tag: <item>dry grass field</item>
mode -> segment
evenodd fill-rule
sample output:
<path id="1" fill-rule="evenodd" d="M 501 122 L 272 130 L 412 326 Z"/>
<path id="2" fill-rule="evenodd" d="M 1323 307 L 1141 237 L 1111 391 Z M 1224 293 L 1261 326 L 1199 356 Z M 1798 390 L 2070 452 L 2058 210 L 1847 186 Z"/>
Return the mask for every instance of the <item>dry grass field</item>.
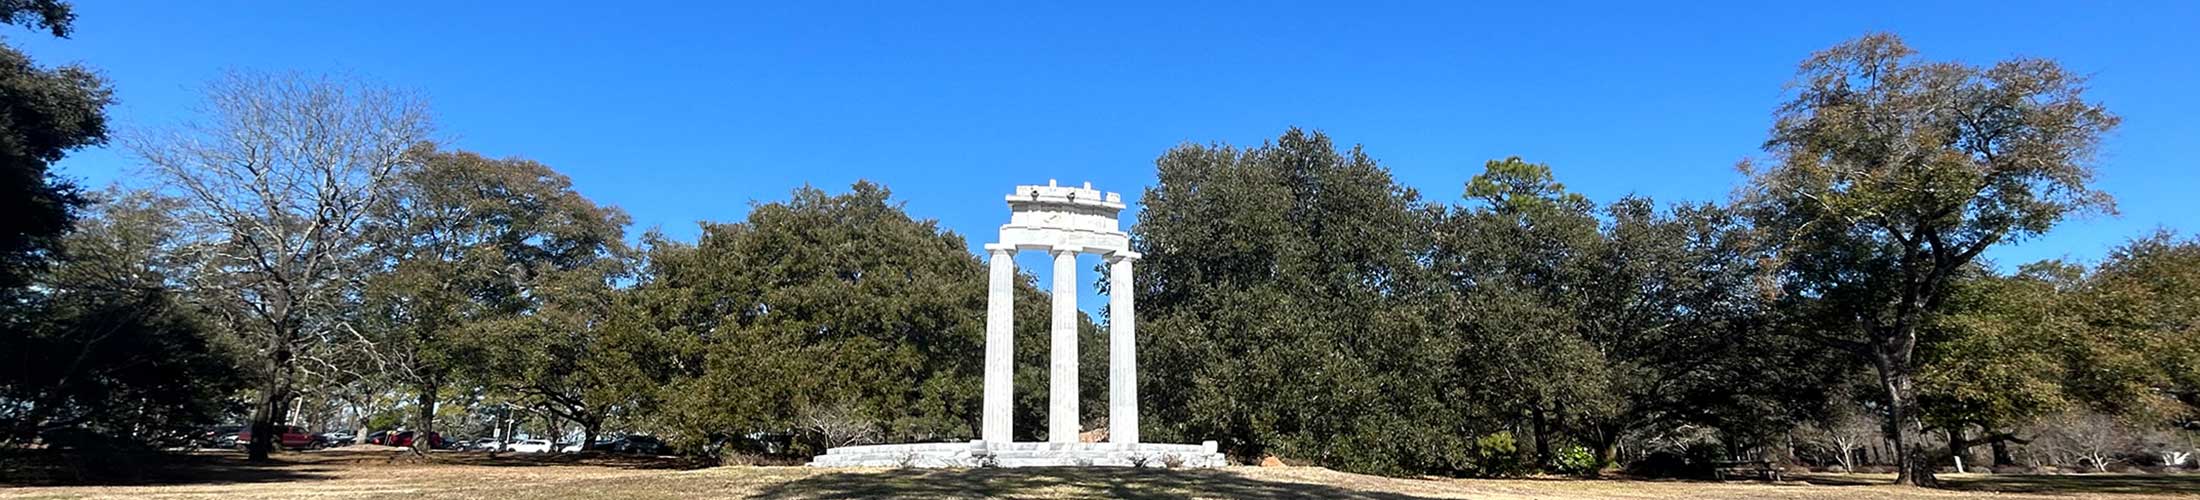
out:
<path id="1" fill-rule="evenodd" d="M 249 466 L 230 453 L 202 454 L 177 463 L 133 466 L 131 482 L 14 469 L 0 480 L 0 499 L 213 499 L 217 498 L 436 499 L 567 498 L 579 499 L 742 498 L 1330 498 L 1379 500 L 1433 498 L 1519 499 L 1879 499 L 2200 498 L 2200 475 L 1951 476 L 1949 490 L 1930 490 L 1883 485 L 1885 476 L 1812 476 L 1780 484 L 1665 481 L 1533 479 L 1509 480 L 1404 479 L 1359 475 L 1306 467 L 1259 468 L 1243 467 L 1218 470 L 1033 469 L 914 470 L 816 469 L 801 467 L 730 467 L 691 469 L 679 461 L 602 457 L 490 457 L 480 454 L 436 454 L 426 460 L 393 460 L 397 453 L 381 451 L 325 451 L 281 454 L 279 464 Z"/>

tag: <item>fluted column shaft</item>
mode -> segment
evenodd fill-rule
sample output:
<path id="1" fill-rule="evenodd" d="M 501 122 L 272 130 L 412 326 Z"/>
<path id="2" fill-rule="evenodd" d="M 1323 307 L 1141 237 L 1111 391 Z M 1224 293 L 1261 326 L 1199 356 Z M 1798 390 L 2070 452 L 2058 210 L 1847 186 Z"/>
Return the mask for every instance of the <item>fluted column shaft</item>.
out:
<path id="1" fill-rule="evenodd" d="M 1133 281 L 1133 268 L 1134 256 L 1118 254 L 1110 257 L 1109 358 L 1109 441 L 1116 443 L 1139 443 L 1137 372 L 1135 336 L 1135 289 Z"/>
<path id="2" fill-rule="evenodd" d="M 1074 443 L 1079 441 L 1080 424 L 1078 410 L 1078 326 L 1076 257 L 1080 249 L 1073 247 L 1056 247 L 1052 249 L 1053 260 L 1052 313 L 1050 359 L 1051 359 L 1048 426 L 1048 441 L 1058 443 Z"/>
<path id="3" fill-rule="evenodd" d="M 1013 247 L 999 248 L 988 245 L 990 269 L 985 337 L 981 439 L 988 442 L 1006 443 L 1013 441 L 1014 290 L 1016 272 L 1013 258 L 1016 252 Z"/>

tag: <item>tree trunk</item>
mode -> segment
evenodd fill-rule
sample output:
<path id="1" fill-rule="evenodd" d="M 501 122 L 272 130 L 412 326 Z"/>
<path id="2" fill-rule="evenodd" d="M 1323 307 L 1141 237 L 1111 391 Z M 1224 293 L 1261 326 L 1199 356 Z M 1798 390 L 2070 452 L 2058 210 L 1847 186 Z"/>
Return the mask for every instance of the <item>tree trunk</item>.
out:
<path id="1" fill-rule="evenodd" d="M 1992 451 L 1993 457 L 1993 465 L 1998 466 L 2014 466 L 2016 463 L 2011 454 L 2007 443 L 2006 434 L 1997 434 L 1989 437 L 1988 442 Z"/>
<path id="2" fill-rule="evenodd" d="M 561 452 L 560 448 L 558 444 L 562 436 L 562 430 L 558 417 L 546 407 L 543 413 L 547 424 L 546 429 L 547 439 L 550 443 L 549 452 L 553 454 Z"/>
<path id="3" fill-rule="evenodd" d="M 1948 439 L 1948 454 L 1953 460 L 1958 474 L 1963 472 L 1964 459 L 1971 444 L 1967 438 L 1967 431 L 1964 425 L 1958 424 L 1949 426 L 1946 432 Z"/>
<path id="4" fill-rule="evenodd" d="M 601 423 L 601 418 L 593 420 L 583 423 L 583 441 L 579 445 L 581 450 L 585 451 L 594 449 L 597 438 L 599 434 Z"/>
<path id="5" fill-rule="evenodd" d="M 1597 427 L 1597 434 L 1594 439 L 1595 451 L 1595 463 L 1589 475 L 1601 475 L 1602 471 L 1616 462 L 1619 437 L 1623 432 L 1614 425 L 1602 425 Z"/>
<path id="6" fill-rule="evenodd" d="M 280 443 L 280 436 L 276 431 L 277 425 L 284 422 L 290 396 L 289 363 L 292 354 L 286 328 L 278 328 L 279 332 L 272 332 L 269 341 L 270 360 L 268 359 L 266 378 L 263 382 L 251 419 L 252 439 L 247 445 L 248 461 L 267 461 L 274 448 Z"/>
<path id="7" fill-rule="evenodd" d="M 1533 431 L 1535 435 L 1535 442 L 1538 467 L 1547 471 L 1552 467 L 1552 456 L 1549 437 L 1551 426 L 1546 411 L 1541 408 L 1536 408 L 1532 413 Z"/>
<path id="8" fill-rule="evenodd" d="M 416 418 L 416 431 L 412 446 L 413 450 L 417 453 L 424 453 L 433 449 L 434 418 L 436 411 L 440 386 L 438 378 L 430 376 L 420 387 L 416 404 L 418 411 Z"/>
<path id="9" fill-rule="evenodd" d="M 369 424 L 369 417 L 363 404 L 355 407 L 356 412 L 355 417 L 357 423 L 354 430 L 353 444 L 358 445 L 365 445 L 372 430 L 367 428 Z"/>
<path id="10" fill-rule="evenodd" d="M 1937 488 L 1938 482 L 1922 443 L 1910 442 L 1902 430 L 1915 417 L 1910 413 L 1915 403 L 1910 362 L 1911 347 L 1900 340 L 1888 339 L 1889 345 L 1875 346 L 1877 354 L 1874 358 L 1889 402 L 1889 421 L 1886 429 L 1892 442 L 1892 453 L 1898 473 L 1895 483 Z"/>

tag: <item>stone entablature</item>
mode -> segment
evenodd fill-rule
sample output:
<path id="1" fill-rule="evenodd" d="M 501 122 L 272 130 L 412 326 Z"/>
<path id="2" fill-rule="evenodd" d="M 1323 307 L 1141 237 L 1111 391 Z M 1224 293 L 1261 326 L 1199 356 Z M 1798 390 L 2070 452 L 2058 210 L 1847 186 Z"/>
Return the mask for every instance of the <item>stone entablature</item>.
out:
<path id="1" fill-rule="evenodd" d="M 1021 185 L 1005 198 L 1012 211 L 1010 222 L 1000 228 L 999 245 L 1022 250 L 1050 250 L 1060 247 L 1077 247 L 1086 253 L 1109 254 L 1129 251 L 1129 237 L 1119 228 L 1118 213 L 1126 207 L 1119 194 L 1091 189 L 1089 182 L 1083 187 L 1067 187 L 1050 180 L 1048 185 Z"/>

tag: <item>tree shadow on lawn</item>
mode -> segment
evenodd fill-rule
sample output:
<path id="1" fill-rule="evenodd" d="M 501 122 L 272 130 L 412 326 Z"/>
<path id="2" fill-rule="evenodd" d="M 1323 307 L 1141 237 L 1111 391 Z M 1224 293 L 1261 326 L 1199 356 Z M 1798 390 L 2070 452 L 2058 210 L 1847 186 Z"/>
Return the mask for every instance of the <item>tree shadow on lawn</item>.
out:
<path id="1" fill-rule="evenodd" d="M 1944 489 L 1959 491 L 2065 495 L 2092 494 L 2200 494 L 2200 474 L 2109 474 L 2032 475 L 2028 474 L 1942 474 L 1938 476 Z M 1836 474 L 1809 474 L 1793 476 L 1795 480 L 1823 486 L 1868 486 L 1892 484 L 1893 474 L 1840 475 Z"/>
<path id="2" fill-rule="evenodd" d="M 2070 474 L 2066 475 L 1983 475 L 1964 477 L 1943 477 L 1943 484 L 1951 489 L 1970 491 L 2014 493 L 2071 494 L 2099 494 L 2120 493 L 2143 494 L 2200 494 L 2200 474 Z"/>
<path id="3" fill-rule="evenodd" d="M 270 462 L 254 463 L 245 460 L 242 454 L 172 453 L 147 452 L 129 453 L 86 454 L 39 450 L 0 453 L 0 486 L 124 486 L 205 485 L 280 482 L 327 479 L 333 468 L 279 457 Z"/>
<path id="4" fill-rule="evenodd" d="M 493 456 L 485 452 L 435 452 L 428 455 L 427 462 L 431 464 L 504 467 L 577 466 L 607 467 L 638 470 L 687 470 L 711 467 L 717 465 L 709 460 L 691 457 L 618 454 L 589 451 L 551 454 L 543 453 L 528 454 L 500 453 Z"/>
<path id="5" fill-rule="evenodd" d="M 681 457 L 607 454 L 594 452 L 550 454 L 490 454 L 479 452 L 432 452 L 422 457 L 403 450 L 326 450 L 276 453 L 269 462 L 257 463 L 247 461 L 243 453 L 224 450 L 207 450 L 188 452 L 141 452 L 95 454 L 38 450 L 0 450 L 0 486 L 128 486 L 203 485 L 305 481 L 333 479 L 338 470 L 381 467 L 396 474 L 409 467 L 460 466 L 518 467 L 574 466 L 641 470 L 682 470 L 709 467 L 708 461 Z"/>
<path id="6" fill-rule="evenodd" d="M 1786 479 L 1821 486 L 1860 486 L 1891 485 L 1894 477 L 1890 474 L 1875 475 L 1867 474 L 1859 474 L 1855 475 L 1831 473 L 1791 474 Z"/>
<path id="7" fill-rule="evenodd" d="M 992 497 L 1023 496 L 1042 491 L 1050 491 L 1064 496 L 1156 499 L 1195 498 L 1275 499 L 1320 498 L 1358 500 L 1415 500 L 1423 497 L 1391 493 L 1353 490 L 1322 484 L 1264 481 L 1218 470 L 1177 470 L 1114 468 L 1045 467 L 1041 468 L 917 469 L 897 469 L 877 472 L 844 472 L 821 475 L 770 486 L 751 497 L 763 499 L 798 498 L 847 499 L 860 498 L 961 497 Z"/>

